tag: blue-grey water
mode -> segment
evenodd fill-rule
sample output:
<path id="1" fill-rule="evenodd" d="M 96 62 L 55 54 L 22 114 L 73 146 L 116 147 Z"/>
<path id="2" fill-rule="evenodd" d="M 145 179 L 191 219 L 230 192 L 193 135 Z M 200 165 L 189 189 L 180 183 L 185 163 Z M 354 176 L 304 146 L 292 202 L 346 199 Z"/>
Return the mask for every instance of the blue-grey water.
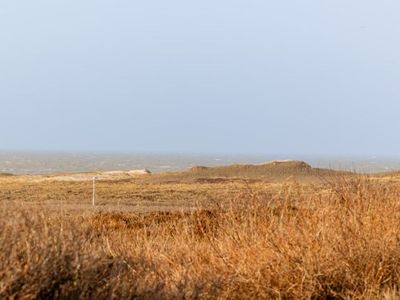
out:
<path id="1" fill-rule="evenodd" d="M 344 157 L 322 156 L 280 155 L 253 155 L 219 154 L 209 155 L 199 154 L 130 154 L 96 153 L 56 153 L 34 152 L 0 152 L 0 172 L 6 172 L 16 174 L 40 174 L 64 172 L 75 172 L 98 171 L 142 169 L 146 168 L 153 172 L 159 172 L 184 170 L 197 165 L 207 166 L 224 165 L 236 163 L 261 163 L 273 160 L 288 159 L 294 159 L 303 160 L 315 167 L 351 170 L 361 172 L 376 172 L 396 170 L 400 170 L 400 157 L 396 158 L 374 157 Z"/>

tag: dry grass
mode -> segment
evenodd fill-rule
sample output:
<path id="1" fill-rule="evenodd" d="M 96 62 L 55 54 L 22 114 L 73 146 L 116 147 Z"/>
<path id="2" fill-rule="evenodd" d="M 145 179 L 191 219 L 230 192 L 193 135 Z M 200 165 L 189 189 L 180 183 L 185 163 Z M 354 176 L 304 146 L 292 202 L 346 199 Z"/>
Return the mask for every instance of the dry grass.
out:
<path id="1" fill-rule="evenodd" d="M 162 194 L 172 189 L 170 199 L 179 194 L 198 210 L 173 210 L 142 213 L 132 210 L 84 210 L 74 211 L 49 209 L 49 203 L 41 199 L 34 201 L 34 197 L 22 198 L 35 191 L 40 195 L 46 189 L 49 197 L 65 197 L 71 189 L 77 198 L 86 194 L 85 183 L 58 183 L 44 186 L 40 184 L 24 186 L 15 182 L 3 183 L 0 219 L 0 298 L 96 298 L 100 299 L 163 298 L 243 299 L 247 298 L 290 299 L 398 299 L 400 286 L 400 188 L 397 184 L 360 176 L 337 179 L 322 179 L 323 185 L 312 185 L 293 182 L 279 185 L 257 182 L 244 183 L 230 182 L 179 184 L 140 184 L 142 196 L 156 191 Z M 108 190 L 120 195 L 140 193 L 131 181 L 104 184 L 104 193 Z"/>

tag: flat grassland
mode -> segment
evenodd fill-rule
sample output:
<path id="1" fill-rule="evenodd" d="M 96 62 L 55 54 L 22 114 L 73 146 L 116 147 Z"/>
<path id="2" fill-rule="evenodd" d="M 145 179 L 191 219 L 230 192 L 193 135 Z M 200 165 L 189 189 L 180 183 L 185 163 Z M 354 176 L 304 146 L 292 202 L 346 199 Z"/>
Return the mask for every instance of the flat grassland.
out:
<path id="1" fill-rule="evenodd" d="M 400 175 L 396 173 L 369 175 L 315 169 L 302 162 L 287 161 L 255 166 L 245 165 L 212 168 L 196 167 L 186 172 L 132 176 L 125 173 L 112 173 L 60 174 L 44 176 L 22 176 L 0 175 L 0 298 L 29 299 L 93 299 L 172 298 L 205 299 L 400 299 Z M 96 187 L 96 206 L 92 208 L 92 176 L 98 176 Z"/>

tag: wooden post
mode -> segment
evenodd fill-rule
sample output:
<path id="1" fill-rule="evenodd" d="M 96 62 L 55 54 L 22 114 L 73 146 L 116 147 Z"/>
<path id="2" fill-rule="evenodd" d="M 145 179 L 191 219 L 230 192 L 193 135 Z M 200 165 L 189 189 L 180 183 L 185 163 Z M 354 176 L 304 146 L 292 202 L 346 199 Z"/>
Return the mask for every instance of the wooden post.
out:
<path id="1" fill-rule="evenodd" d="M 97 177 L 93 177 L 93 187 L 92 202 L 92 206 L 95 206 L 96 190 L 95 191 L 96 187 L 96 181 Z"/>

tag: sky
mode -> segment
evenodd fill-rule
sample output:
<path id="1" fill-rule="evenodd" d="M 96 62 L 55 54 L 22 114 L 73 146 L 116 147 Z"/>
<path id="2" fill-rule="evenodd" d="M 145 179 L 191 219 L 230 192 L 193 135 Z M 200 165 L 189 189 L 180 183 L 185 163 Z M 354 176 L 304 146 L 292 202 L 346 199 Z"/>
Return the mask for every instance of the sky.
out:
<path id="1" fill-rule="evenodd" d="M 79 0 L 8 0 L 0 2 L 0 150 L 157 152 L 337 155 L 400 155 L 400 24 L 398 0 L 329 0 L 325 1 L 307 0 L 258 1 L 252 0 L 185 1 Z"/>

